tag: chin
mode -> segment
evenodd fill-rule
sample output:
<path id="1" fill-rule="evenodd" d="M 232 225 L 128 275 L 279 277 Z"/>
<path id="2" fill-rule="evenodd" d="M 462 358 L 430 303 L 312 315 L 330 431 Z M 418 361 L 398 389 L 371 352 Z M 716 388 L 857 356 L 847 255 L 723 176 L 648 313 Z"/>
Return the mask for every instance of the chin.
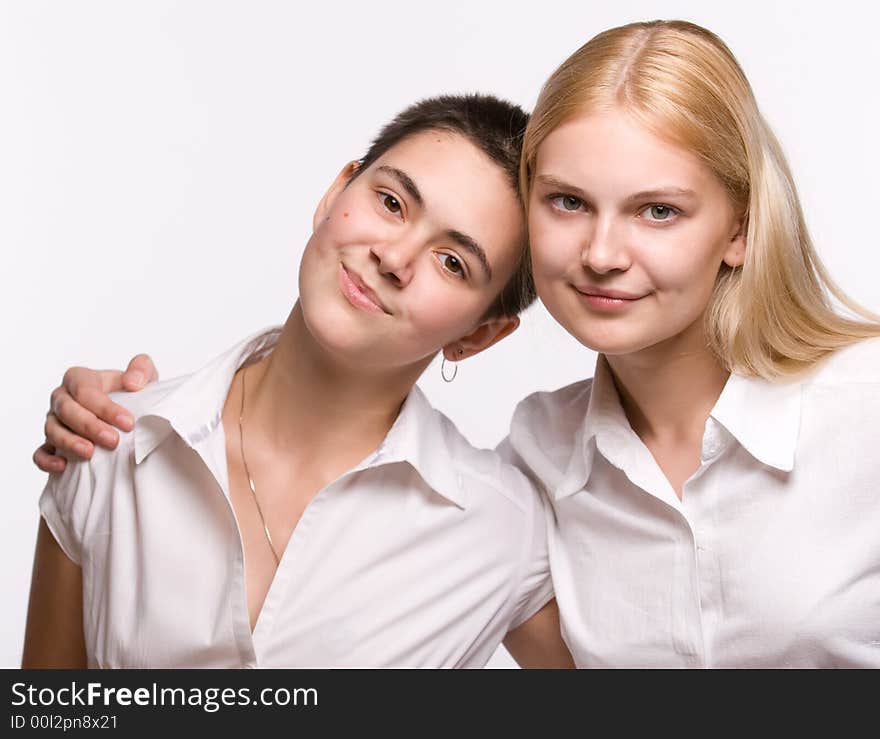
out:
<path id="1" fill-rule="evenodd" d="M 344 306 L 328 305 L 327 301 L 319 300 L 320 307 L 312 311 L 309 306 L 310 302 L 301 298 L 303 320 L 309 334 L 316 343 L 329 352 L 343 356 L 354 355 L 368 351 L 371 343 L 360 325 Z"/>
<path id="2" fill-rule="evenodd" d="M 566 327 L 570 334 L 580 343 L 588 349 L 610 356 L 618 356 L 632 354 L 648 348 L 663 340 L 654 336 L 647 336 L 638 331 L 628 330 L 630 327 L 619 324 L 603 326 L 596 325 L 596 321 L 588 317 L 579 321 L 574 330 Z"/>
<path id="3" fill-rule="evenodd" d="M 582 337 L 577 337 L 585 346 L 607 356 L 620 356 L 633 355 L 644 351 L 655 350 L 659 351 L 665 357 L 669 351 L 680 352 L 693 344 L 686 332 L 665 332 L 658 334 L 647 334 L 637 331 L 601 332 L 591 331 L 584 333 Z M 704 345 L 705 341 L 701 339 L 700 344 Z"/>

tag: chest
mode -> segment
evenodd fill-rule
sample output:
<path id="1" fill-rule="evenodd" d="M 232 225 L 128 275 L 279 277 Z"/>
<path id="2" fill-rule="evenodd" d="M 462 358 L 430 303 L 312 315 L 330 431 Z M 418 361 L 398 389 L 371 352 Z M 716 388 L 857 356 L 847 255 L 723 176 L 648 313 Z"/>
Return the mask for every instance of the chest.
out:
<path id="1" fill-rule="evenodd" d="M 251 632 L 255 629 L 262 609 L 288 545 L 306 509 L 323 488 L 330 483 L 335 472 L 326 465 L 274 465 L 256 455 L 260 463 L 253 469 L 245 464 L 236 439 L 230 439 L 227 443 L 229 497 L 239 532 L 244 560 L 246 596 Z"/>
<path id="2" fill-rule="evenodd" d="M 102 489 L 96 493 L 105 502 L 101 531 L 87 540 L 83 565 L 86 639 L 92 667 L 357 666 L 471 666 L 484 663 L 504 636 L 519 540 L 515 523 L 498 516 L 467 514 L 427 490 L 415 472 L 401 475 L 401 468 L 383 467 L 330 483 L 303 508 L 289 534 L 279 567 L 265 553 L 265 533 L 241 531 L 244 518 L 208 467 L 181 443 L 171 479 L 167 456 L 153 455 L 138 468 L 133 491 Z M 254 593 L 263 599 L 254 609 Z"/>
<path id="3" fill-rule="evenodd" d="M 712 466 L 685 485 L 682 504 L 676 507 L 634 484 L 621 469 L 599 462 L 585 490 L 556 503 L 558 525 L 551 548 L 554 580 L 564 628 L 579 664 L 622 666 L 816 666 L 880 664 L 880 539 L 875 535 L 880 522 L 880 501 L 872 484 L 861 474 L 841 475 L 831 487 L 803 465 L 803 471 L 784 474 L 744 460 Z"/>

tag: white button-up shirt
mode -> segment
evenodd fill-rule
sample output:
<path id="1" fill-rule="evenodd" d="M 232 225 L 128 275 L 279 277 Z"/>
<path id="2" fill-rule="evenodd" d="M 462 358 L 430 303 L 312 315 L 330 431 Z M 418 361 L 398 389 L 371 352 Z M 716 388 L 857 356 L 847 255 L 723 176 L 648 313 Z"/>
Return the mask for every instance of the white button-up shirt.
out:
<path id="1" fill-rule="evenodd" d="M 680 501 L 654 459 L 627 422 L 607 362 L 600 356 L 595 378 L 549 393 L 536 393 L 519 404 L 503 451 L 544 486 L 556 514 L 550 542 L 551 568 L 566 641 L 578 666 L 783 667 L 880 666 L 880 340 L 869 340 L 840 351 L 801 380 L 780 384 L 731 375 L 706 424 L 700 469 L 685 483 Z"/>
<path id="2" fill-rule="evenodd" d="M 247 606 L 243 549 L 230 497 L 221 413 L 234 373 L 246 361 L 268 350 L 277 338 L 276 331 L 243 342 L 191 376 L 158 383 L 136 394 L 114 396 L 137 416 L 134 431 L 123 435 L 116 451 L 97 449 L 91 461 L 69 464 L 63 475 L 51 477 L 40 500 L 41 512 L 61 548 L 83 571 L 85 639 L 90 667 L 483 666 L 509 630 L 527 619 L 552 597 L 546 542 L 548 510 L 527 478 L 492 451 L 476 450 L 414 387 L 386 439 L 370 457 L 319 492 L 305 510 L 288 543 L 252 635 Z"/>

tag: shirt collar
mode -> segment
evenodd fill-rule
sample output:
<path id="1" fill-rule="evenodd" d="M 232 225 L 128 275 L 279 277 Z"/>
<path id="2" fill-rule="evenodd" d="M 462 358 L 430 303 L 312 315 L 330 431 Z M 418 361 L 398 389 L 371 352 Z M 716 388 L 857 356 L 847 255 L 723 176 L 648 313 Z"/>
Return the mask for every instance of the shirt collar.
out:
<path id="1" fill-rule="evenodd" d="M 758 461 L 787 473 L 793 469 L 800 426 L 803 379 L 785 382 L 767 380 L 731 374 L 710 415 L 719 423 Z"/>
<path id="2" fill-rule="evenodd" d="M 793 469 L 800 423 L 803 380 L 783 383 L 731 374 L 710 415 L 719 423 L 757 460 L 767 465 L 786 472 Z M 558 500 L 582 490 L 589 479 L 596 451 L 600 451 L 607 460 L 622 470 L 631 470 L 639 442 L 623 410 L 610 368 L 604 355 L 599 354 L 585 418 L 576 435 L 571 458 L 562 480 L 553 492 L 553 497 Z"/>
<path id="3" fill-rule="evenodd" d="M 413 386 L 395 422 L 377 451 L 374 462 L 369 466 L 398 462 L 407 462 L 434 491 L 460 508 L 466 508 L 467 497 L 462 474 L 459 467 L 462 460 L 456 458 L 454 443 L 460 434 L 450 420 L 433 408 L 419 387 Z"/>
<path id="4" fill-rule="evenodd" d="M 135 463 L 139 464 L 160 445 L 173 430 L 190 446 L 194 447 L 215 431 L 221 421 L 223 408 L 234 376 L 238 369 L 246 363 L 256 361 L 270 351 L 277 341 L 281 331 L 278 326 L 255 334 L 240 342 L 185 379 L 136 420 L 134 432 Z"/>
<path id="5" fill-rule="evenodd" d="M 599 354 L 591 386 L 587 410 L 584 420 L 576 434 L 572 455 L 565 473 L 557 488 L 553 492 L 554 499 L 558 499 L 572 495 L 584 487 L 590 475 L 597 446 L 601 445 L 603 454 L 608 457 L 612 450 L 625 447 L 622 443 L 628 436 L 633 434 L 620 402 L 611 371 L 604 356 Z"/>
<path id="6" fill-rule="evenodd" d="M 135 463 L 139 464 L 163 442 L 172 431 L 178 434 L 193 449 L 214 432 L 221 422 L 223 408 L 235 373 L 242 365 L 258 360 L 273 348 L 282 330 L 277 327 L 250 336 L 184 380 L 136 420 L 134 432 Z M 399 462 L 409 463 L 433 490 L 459 507 L 466 508 L 466 497 L 462 475 L 456 470 L 454 454 L 450 448 L 450 439 L 457 437 L 458 432 L 450 421 L 432 407 L 420 389 L 415 385 L 407 397 L 395 422 L 378 449 L 358 469 Z"/>

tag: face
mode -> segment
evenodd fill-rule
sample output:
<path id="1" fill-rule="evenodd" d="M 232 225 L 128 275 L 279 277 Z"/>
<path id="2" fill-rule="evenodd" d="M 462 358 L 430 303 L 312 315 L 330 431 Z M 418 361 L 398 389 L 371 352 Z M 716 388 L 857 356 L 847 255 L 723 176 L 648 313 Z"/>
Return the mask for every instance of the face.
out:
<path id="1" fill-rule="evenodd" d="M 585 346 L 610 355 L 624 355 L 666 345 L 680 349 L 690 341 L 703 345 L 702 319 L 722 263 L 737 267 L 743 262 L 745 244 L 736 212 L 723 185 L 695 155 L 663 140 L 621 110 L 615 110 L 575 118 L 554 130 L 539 146 L 529 207 L 529 227 L 535 280 L 538 294 L 554 318 Z"/>
<path id="2" fill-rule="evenodd" d="M 516 318 L 481 322 L 481 318 L 512 275 L 521 247 L 525 225 L 517 198 L 503 171 L 473 144 L 457 134 L 427 131 L 400 141 L 352 181 L 355 165 L 348 165 L 333 184 L 316 211 L 313 234 L 308 243 L 300 267 L 300 303 L 308 331 L 325 349 L 364 368 L 388 368 L 424 364 L 444 346 L 449 358 L 460 359 L 481 350 L 516 327 Z"/>

